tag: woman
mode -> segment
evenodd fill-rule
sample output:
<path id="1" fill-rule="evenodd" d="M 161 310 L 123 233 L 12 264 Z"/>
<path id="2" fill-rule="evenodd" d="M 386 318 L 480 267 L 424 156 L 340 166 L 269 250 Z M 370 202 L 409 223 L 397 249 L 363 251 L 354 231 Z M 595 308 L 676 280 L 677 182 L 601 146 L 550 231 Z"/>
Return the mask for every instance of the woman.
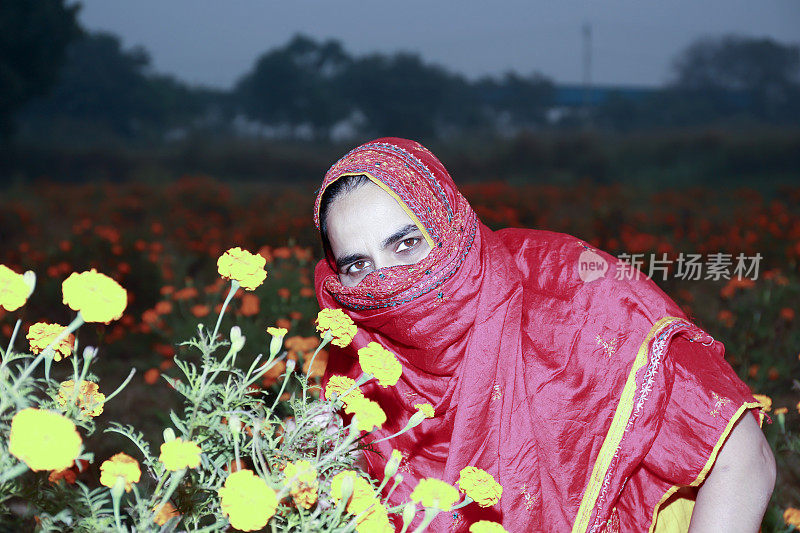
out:
<path id="1" fill-rule="evenodd" d="M 695 325 L 652 281 L 615 275 L 621 266 L 615 258 L 570 235 L 546 231 L 515 229 L 492 231 L 482 225 L 436 156 L 414 141 L 387 137 L 357 147 L 330 168 L 316 198 L 315 217 L 327 253 L 314 272 L 320 306 L 343 309 L 360 328 L 349 348 L 332 348 L 324 382 L 333 374 L 359 376 L 356 350 L 374 340 L 395 353 L 403 365 L 403 375 L 395 387 L 364 386 L 364 393 L 384 408 L 389 421 L 367 438 L 372 442 L 402 429 L 418 403 L 430 402 L 436 416 L 397 438 L 377 444 L 364 455 L 369 472 L 378 478 L 393 447 L 401 451 L 404 481 L 391 498 L 392 503 L 406 501 L 417 480 L 432 476 L 454 484 L 462 467 L 476 466 L 490 472 L 504 488 L 499 504 L 487 509 L 472 504 L 453 513 L 443 513 L 432 523 L 432 531 L 466 531 L 470 523 L 483 519 L 499 521 L 510 531 L 686 531 L 691 517 L 691 531 L 757 531 L 774 484 L 774 459 L 759 427 L 759 405 L 723 358 L 724 347 Z"/>

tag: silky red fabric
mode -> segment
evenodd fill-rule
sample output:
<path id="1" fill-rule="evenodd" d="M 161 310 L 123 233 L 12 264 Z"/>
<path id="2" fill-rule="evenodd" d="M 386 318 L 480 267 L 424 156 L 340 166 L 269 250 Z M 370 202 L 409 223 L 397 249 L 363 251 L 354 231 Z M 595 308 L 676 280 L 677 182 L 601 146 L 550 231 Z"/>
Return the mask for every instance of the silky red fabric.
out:
<path id="1" fill-rule="evenodd" d="M 397 355 L 404 372 L 395 387 L 382 388 L 373 381 L 361 387 L 366 396 L 380 403 L 389 420 L 366 438 L 369 443 L 402 429 L 420 402 L 433 404 L 436 415 L 408 433 L 376 445 L 366 455 L 370 473 L 379 479 L 392 448 L 400 450 L 404 458 L 398 471 L 405 477 L 389 503 L 404 503 L 420 478 L 433 477 L 455 484 L 463 467 L 476 466 L 490 472 L 504 488 L 500 503 L 488 509 L 472 504 L 453 513 L 442 513 L 432 524 L 431 531 L 466 531 L 472 522 L 483 519 L 501 522 L 509 532 L 570 531 L 642 343 L 648 357 L 628 388 L 632 409 L 612 461 L 602 476 L 602 487 L 590 510 L 589 531 L 648 531 L 658 501 L 671 486 L 695 483 L 738 408 L 754 401 L 747 387 L 737 378 L 724 358 L 724 346 L 688 320 L 679 307 L 646 277 L 630 275 L 614 257 L 571 235 L 541 230 L 508 229 L 495 232 L 481 224 L 439 160 L 417 142 L 386 137 L 358 147 L 334 164 L 326 175 L 317 198 L 315 218 L 318 224 L 319 201 L 326 187 L 342 175 L 365 173 L 387 186 L 412 211 L 433 240 L 432 254 L 416 265 L 391 267 L 372 272 L 357 287 L 342 287 L 329 256 L 317 264 L 314 277 L 320 307 L 342 308 L 359 327 L 352 344 L 343 350 L 332 346 L 323 384 L 334 374 L 360 376 L 356 350 L 375 340 Z M 599 261 L 607 264 L 606 274 L 588 281 L 580 261 Z M 648 334 L 664 317 L 675 317 L 648 338 Z"/>

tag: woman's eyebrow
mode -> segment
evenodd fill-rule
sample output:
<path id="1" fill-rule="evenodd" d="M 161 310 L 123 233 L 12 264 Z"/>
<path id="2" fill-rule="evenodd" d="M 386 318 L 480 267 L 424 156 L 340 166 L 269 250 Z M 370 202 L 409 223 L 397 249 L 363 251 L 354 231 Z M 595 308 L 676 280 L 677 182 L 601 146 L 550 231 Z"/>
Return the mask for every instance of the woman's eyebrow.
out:
<path id="1" fill-rule="evenodd" d="M 341 270 L 344 266 L 353 262 L 360 260 L 366 259 L 365 255 L 358 253 L 355 253 L 343 256 L 336 259 L 336 263 L 337 269 Z"/>
<path id="2" fill-rule="evenodd" d="M 418 227 L 413 224 L 408 224 L 398 230 L 383 241 L 382 246 L 385 248 L 400 240 L 401 240 L 414 231 L 418 231 Z"/>

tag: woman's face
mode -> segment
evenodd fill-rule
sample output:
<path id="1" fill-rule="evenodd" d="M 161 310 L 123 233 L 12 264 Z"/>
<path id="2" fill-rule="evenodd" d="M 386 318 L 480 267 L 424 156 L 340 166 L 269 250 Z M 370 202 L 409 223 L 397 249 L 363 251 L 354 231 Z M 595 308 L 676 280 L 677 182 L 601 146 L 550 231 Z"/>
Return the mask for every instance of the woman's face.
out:
<path id="1" fill-rule="evenodd" d="M 396 200 L 378 186 L 370 182 L 334 199 L 328 210 L 326 218 L 328 237 L 340 281 L 344 286 L 356 286 L 369 272 L 392 266 L 414 264 L 425 258 L 431 249 L 420 230 Z"/>

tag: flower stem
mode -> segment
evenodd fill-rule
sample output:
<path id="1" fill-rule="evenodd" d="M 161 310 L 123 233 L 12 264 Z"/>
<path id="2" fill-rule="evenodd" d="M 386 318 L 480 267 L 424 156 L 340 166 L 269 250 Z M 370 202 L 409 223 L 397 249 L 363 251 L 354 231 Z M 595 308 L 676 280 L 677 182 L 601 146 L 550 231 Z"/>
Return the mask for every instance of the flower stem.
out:
<path id="1" fill-rule="evenodd" d="M 185 468 L 178 471 L 173 472 L 171 478 L 170 483 L 165 492 L 160 502 L 155 508 L 156 510 L 160 510 L 167 502 L 177 488 L 185 473 L 186 469 Z"/>
<path id="2" fill-rule="evenodd" d="M 19 328 L 21 324 L 21 319 L 18 319 L 16 323 L 7 348 L 3 356 L 3 360 L 0 364 L 0 368 L 5 365 L 7 360 L 11 354 L 12 347 L 18 332 Z"/>
<path id="3" fill-rule="evenodd" d="M 440 510 L 436 509 L 427 507 L 425 509 L 425 514 L 423 520 L 420 524 L 414 531 L 414 533 L 419 533 L 424 532 L 427 527 L 438 514 Z"/>
<path id="4" fill-rule="evenodd" d="M 240 286 L 240 283 L 236 280 L 231 280 L 231 287 L 225 299 L 219 314 L 213 333 L 210 339 L 211 343 L 215 340 L 221 323 L 222 318 L 225 312 L 227 306 L 237 290 Z"/>
<path id="5" fill-rule="evenodd" d="M 127 377 L 118 387 L 115 391 L 105 398 L 105 403 L 107 402 L 123 390 L 127 385 L 135 374 L 136 370 L 135 368 L 132 368 Z"/>
<path id="6" fill-rule="evenodd" d="M 453 511 L 459 509 L 468 505 L 474 502 L 474 501 L 471 497 L 467 496 L 466 495 L 464 501 L 458 504 L 451 507 L 450 511 Z"/>

